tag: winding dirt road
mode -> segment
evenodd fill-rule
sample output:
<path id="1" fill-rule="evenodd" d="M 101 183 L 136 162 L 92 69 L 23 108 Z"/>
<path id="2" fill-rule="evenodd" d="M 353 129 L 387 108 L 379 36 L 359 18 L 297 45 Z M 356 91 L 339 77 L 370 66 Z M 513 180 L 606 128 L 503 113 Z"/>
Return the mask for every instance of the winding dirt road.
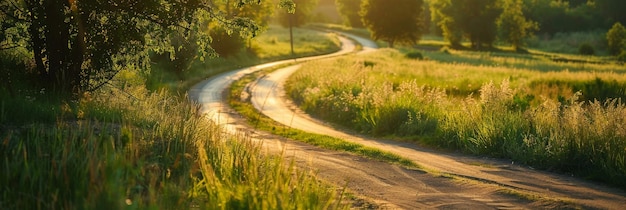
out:
<path id="1" fill-rule="evenodd" d="M 525 209 L 548 208 L 581 208 L 622 209 L 626 207 L 626 195 L 623 191 L 590 183 L 571 177 L 539 171 L 516 165 L 508 161 L 494 160 L 428 150 L 408 143 L 400 143 L 362 137 L 337 130 L 306 115 L 286 100 L 282 86 L 286 78 L 299 68 L 298 64 L 281 69 L 263 77 L 250 86 L 251 102 L 266 115 L 288 126 L 310 132 L 334 136 L 401 155 L 422 166 L 424 170 L 410 170 L 397 166 L 341 152 L 330 151 L 256 131 L 246 125 L 245 121 L 229 108 L 223 97 L 224 92 L 232 82 L 245 75 L 264 68 L 315 59 L 321 59 L 353 52 L 355 48 L 350 40 L 341 37 L 343 50 L 331 55 L 304 59 L 281 61 L 233 71 L 214 77 L 195 86 L 189 91 L 192 99 L 202 104 L 203 111 L 214 121 L 222 126 L 231 134 L 239 134 L 244 133 L 263 143 L 263 147 L 270 153 L 283 153 L 289 158 L 293 158 L 300 167 L 309 167 L 317 171 L 317 175 L 324 180 L 342 186 L 374 203 L 374 207 L 410 209 Z M 377 47 L 371 41 L 356 37 L 350 37 L 364 45 L 363 51 L 371 51 Z M 524 195 L 527 199 L 523 199 L 505 192 Z"/>

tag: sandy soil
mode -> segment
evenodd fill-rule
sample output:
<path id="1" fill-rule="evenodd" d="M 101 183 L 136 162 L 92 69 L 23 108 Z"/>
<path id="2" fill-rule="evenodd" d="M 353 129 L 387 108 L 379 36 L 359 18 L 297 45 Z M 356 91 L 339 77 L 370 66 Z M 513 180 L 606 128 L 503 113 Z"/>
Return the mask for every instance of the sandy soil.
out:
<path id="1" fill-rule="evenodd" d="M 622 209 L 626 207 L 626 193 L 617 189 L 584 181 L 573 177 L 535 170 L 504 160 L 496 160 L 430 150 L 410 144 L 367 138 L 337 130 L 304 114 L 285 99 L 282 84 L 290 74 L 298 69 L 298 65 L 288 67 L 277 71 L 260 79 L 249 87 L 253 104 L 266 115 L 288 126 L 311 132 L 334 136 L 398 154 L 410 159 L 421 166 L 422 170 L 412 170 L 346 153 L 326 150 L 254 130 L 246 125 L 243 119 L 229 108 L 223 99 L 223 91 L 234 81 L 246 74 L 266 67 L 297 62 L 290 60 L 237 70 L 212 78 L 193 87 L 190 91 L 191 98 L 203 105 L 203 112 L 213 120 L 224 127 L 225 132 L 236 134 L 243 133 L 263 142 L 263 146 L 268 153 L 275 154 L 283 152 L 289 158 L 293 158 L 301 168 L 313 168 L 321 179 L 345 187 L 350 191 L 364 198 L 375 205 L 369 207 L 392 209 L 526 209 L 549 208 L 577 208 Z M 349 40 L 341 39 L 345 49 L 331 56 L 335 56 L 352 52 L 354 47 Z M 376 47 L 366 40 L 355 39 L 363 44 L 366 52 Z"/>

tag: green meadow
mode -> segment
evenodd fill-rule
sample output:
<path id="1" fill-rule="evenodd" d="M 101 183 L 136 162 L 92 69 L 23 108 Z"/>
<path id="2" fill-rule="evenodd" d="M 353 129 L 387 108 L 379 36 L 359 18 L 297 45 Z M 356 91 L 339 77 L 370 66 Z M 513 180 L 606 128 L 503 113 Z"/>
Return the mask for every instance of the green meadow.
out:
<path id="1" fill-rule="evenodd" d="M 600 181 L 624 188 L 626 177 L 626 106 L 622 101 L 626 95 L 626 67 L 606 57 L 581 56 L 528 50 L 531 53 L 515 53 L 504 50 L 496 51 L 455 50 L 444 47 L 437 51 L 418 51 L 409 48 L 393 49 L 383 49 L 376 52 L 308 63 L 290 78 L 286 86 L 288 94 L 303 110 L 320 118 L 369 135 L 412 142 L 433 147 L 456 150 L 477 155 L 504 158 L 534 167 Z M 567 59 L 562 61 L 554 58 Z"/>

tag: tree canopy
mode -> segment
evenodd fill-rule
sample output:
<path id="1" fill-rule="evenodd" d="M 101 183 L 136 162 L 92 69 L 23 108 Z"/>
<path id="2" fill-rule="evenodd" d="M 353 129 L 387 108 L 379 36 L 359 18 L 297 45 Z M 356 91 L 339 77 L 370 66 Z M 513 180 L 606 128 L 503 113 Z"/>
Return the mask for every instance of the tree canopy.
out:
<path id="1" fill-rule="evenodd" d="M 242 5 L 236 5 L 237 1 L 235 0 L 219 0 L 214 2 L 219 10 L 224 12 L 227 17 L 243 17 L 251 19 L 259 26 L 260 30 L 265 30 L 268 26 L 271 18 L 274 11 L 273 2 L 269 1 L 265 1 Z M 249 34 L 241 34 L 237 31 L 230 30 L 222 26 L 216 21 L 210 25 L 211 46 L 219 55 L 228 57 L 237 54 L 245 45 L 246 41 L 252 38 Z"/>
<path id="2" fill-rule="evenodd" d="M 360 28 L 364 27 L 359 11 L 360 5 L 361 7 L 362 0 L 336 0 L 337 9 L 343 18 L 344 20 L 344 24 L 356 28 Z"/>
<path id="3" fill-rule="evenodd" d="M 623 52 L 626 48 L 626 29 L 623 25 L 618 22 L 614 24 L 612 28 L 607 32 L 607 39 L 609 52 L 613 55 L 618 55 Z"/>
<path id="4" fill-rule="evenodd" d="M 373 39 L 378 40 L 383 40 L 389 43 L 390 47 L 393 47 L 396 42 L 415 44 L 420 39 L 423 32 L 422 24 L 423 2 L 422 0 L 398 0 L 391 3 L 386 0 L 364 0 L 361 6 L 360 14 L 362 17 L 362 22 L 372 34 Z"/>
<path id="5" fill-rule="evenodd" d="M 496 20 L 502 12 L 497 0 L 466 0 L 462 1 L 442 0 L 433 0 L 430 5 L 432 15 L 434 22 L 441 27 L 445 37 L 454 46 L 460 45 L 461 37 L 469 39 L 473 48 L 479 48 L 491 45 L 495 41 L 497 34 Z"/>
<path id="6" fill-rule="evenodd" d="M 293 10 L 285 9 L 279 10 L 277 13 L 278 22 L 279 22 L 281 26 L 286 27 L 292 26 L 297 27 L 301 26 L 305 24 L 312 18 L 314 9 L 317 6 L 318 0 L 292 0 L 294 4 Z"/>
<path id="7" fill-rule="evenodd" d="M 172 57 L 176 57 L 177 51 L 172 43 L 182 40 L 194 42 L 200 56 L 210 55 L 209 38 L 206 28 L 207 21 L 215 21 L 229 30 L 239 32 L 244 36 L 254 36 L 259 30 L 259 25 L 251 18 L 225 14 L 216 9 L 216 5 L 211 0 L 144 0 L 140 1 L 128 0 L 91 0 L 87 1 L 71 0 L 5 0 L 0 3 L 1 24 L 3 31 L 8 31 L 12 33 L 2 33 L 0 39 L 2 45 L 11 46 L 16 45 L 31 51 L 34 66 L 42 86 L 53 92 L 77 95 L 85 91 L 96 89 L 116 75 L 121 69 L 131 67 L 144 69 L 149 63 L 149 52 L 170 52 Z M 259 0 L 239 0 L 231 2 L 233 6 L 239 8 L 252 3 L 259 3 Z M 289 5 L 287 0 L 281 0 L 281 5 Z M 178 38 L 171 38 L 173 33 L 177 34 Z"/>
<path id="8" fill-rule="evenodd" d="M 502 39 L 508 41 L 517 51 L 523 44 L 524 39 L 531 36 L 533 31 L 538 30 L 538 24 L 535 22 L 526 18 L 523 12 L 523 0 L 507 0 L 502 2 L 503 11 L 496 22 Z"/>

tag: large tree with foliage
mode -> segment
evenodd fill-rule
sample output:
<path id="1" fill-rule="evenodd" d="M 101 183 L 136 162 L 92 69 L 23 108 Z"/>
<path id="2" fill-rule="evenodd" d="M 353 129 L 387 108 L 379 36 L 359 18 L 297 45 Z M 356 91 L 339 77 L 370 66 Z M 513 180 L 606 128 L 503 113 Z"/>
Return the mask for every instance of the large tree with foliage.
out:
<path id="1" fill-rule="evenodd" d="M 361 12 L 362 20 L 364 24 L 372 34 L 373 39 L 378 40 L 383 40 L 389 43 L 390 47 L 393 47 L 396 42 L 415 44 L 420 39 L 423 32 L 422 21 L 421 21 L 423 10 L 423 0 L 397 0 L 392 3 L 386 0 L 364 0 L 361 7 Z"/>
<path id="2" fill-rule="evenodd" d="M 524 39 L 532 36 L 534 31 L 538 30 L 538 24 L 535 22 L 526 18 L 523 12 L 523 0 L 503 0 L 502 5 L 503 11 L 497 21 L 498 28 L 502 39 L 508 41 L 517 51 L 523 44 Z"/>
<path id="3" fill-rule="evenodd" d="M 282 9 L 277 11 L 277 15 L 278 21 L 281 26 L 286 27 L 291 27 L 289 26 L 297 27 L 301 26 L 305 24 L 312 18 L 315 7 L 317 6 L 318 0 L 292 0 L 294 4 L 294 10 L 286 9 Z"/>
<path id="4" fill-rule="evenodd" d="M 339 12 L 343 18 L 344 20 L 344 24 L 356 28 L 360 28 L 364 27 L 361 17 L 359 13 L 362 1 L 363 0 L 336 0 L 336 4 Z"/>
<path id="5" fill-rule="evenodd" d="M 613 55 L 618 55 L 623 52 L 626 48 L 626 29 L 623 25 L 618 22 L 614 24 L 612 28 L 607 32 L 607 39 L 609 52 Z"/>
<path id="6" fill-rule="evenodd" d="M 616 22 L 620 22 L 622 25 L 626 24 L 626 1 L 622 0 L 595 0 L 594 2 L 605 17 L 612 23 Z"/>
<path id="7" fill-rule="evenodd" d="M 181 40 L 193 41 L 199 52 L 209 53 L 206 21 L 216 20 L 225 27 L 250 36 L 255 35 L 260 28 L 249 18 L 234 16 L 230 17 L 216 10 L 211 0 L 143 0 L 139 1 L 129 0 L 6 0 L 0 2 L 1 24 L 5 30 L 18 30 L 13 34 L 1 34 L 3 43 L 14 42 L 7 45 L 17 44 L 31 51 L 35 70 L 41 79 L 41 84 L 50 91 L 74 95 L 97 88 L 108 81 L 122 69 L 127 67 L 144 68 L 149 64 L 148 52 L 153 51 L 159 53 L 170 51 L 172 57 L 176 57 L 176 50 L 172 43 Z M 239 0 L 232 5 L 240 7 L 259 0 Z M 172 34 L 176 34 L 177 38 L 172 38 Z"/>
<path id="8" fill-rule="evenodd" d="M 230 18 L 237 17 L 243 17 L 251 19 L 259 26 L 261 30 L 265 30 L 268 26 L 274 10 L 273 5 L 271 1 L 265 1 L 242 5 L 238 5 L 238 0 L 219 0 L 214 2 L 219 10 L 224 12 L 226 16 Z M 239 52 L 252 37 L 248 34 L 241 34 L 237 31 L 227 29 L 220 25 L 217 20 L 210 24 L 211 46 L 220 56 L 231 56 Z"/>
<path id="9" fill-rule="evenodd" d="M 497 32 L 496 19 L 501 15 L 501 8 L 499 5 L 499 0 L 465 0 L 461 1 L 443 0 L 432 0 L 430 5 L 432 14 L 433 22 L 437 23 L 442 29 L 446 38 L 453 45 L 459 45 L 460 39 L 460 35 L 470 40 L 473 48 L 479 48 L 489 46 L 496 40 Z"/>
<path id="10" fill-rule="evenodd" d="M 452 7 L 452 0 L 431 0 L 429 6 L 431 14 L 431 22 L 435 24 L 440 28 L 443 35 L 446 40 L 454 47 L 459 47 L 463 38 L 463 34 L 462 29 L 458 26 L 457 22 L 454 17 L 449 14 L 456 14 L 461 11 L 459 7 Z"/>

